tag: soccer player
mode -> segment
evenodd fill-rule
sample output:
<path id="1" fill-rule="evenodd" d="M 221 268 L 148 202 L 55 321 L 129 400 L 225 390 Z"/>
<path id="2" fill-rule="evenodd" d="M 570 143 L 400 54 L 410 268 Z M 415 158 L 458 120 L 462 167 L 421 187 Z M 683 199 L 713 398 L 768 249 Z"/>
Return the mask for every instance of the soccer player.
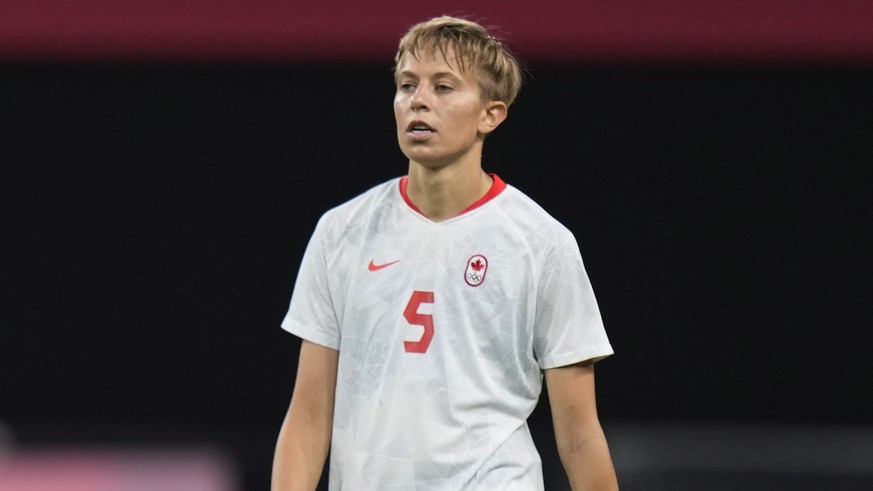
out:
<path id="1" fill-rule="evenodd" d="M 436 490 L 527 491 L 543 489 L 541 462 L 526 423 L 538 400 L 544 379 L 547 384 L 559 454 L 574 490 L 617 490 L 616 477 L 596 411 L 593 362 L 613 353 L 574 236 L 520 191 L 481 169 L 484 138 L 502 123 L 522 84 L 519 66 L 509 52 L 480 25 L 463 19 L 442 16 L 414 26 L 401 40 L 395 61 L 396 92 L 394 106 L 399 146 L 409 161 L 407 175 L 377 186 L 322 216 L 306 249 L 283 328 L 303 339 L 292 400 L 278 439 L 273 466 L 273 490 L 315 490 L 329 453 L 329 488 L 334 491 Z"/>

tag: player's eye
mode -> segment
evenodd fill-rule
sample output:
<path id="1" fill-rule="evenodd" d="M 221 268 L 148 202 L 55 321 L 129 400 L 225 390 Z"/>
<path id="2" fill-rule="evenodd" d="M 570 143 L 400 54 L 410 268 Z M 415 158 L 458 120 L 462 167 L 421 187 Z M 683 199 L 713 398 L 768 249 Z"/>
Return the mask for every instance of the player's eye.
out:
<path id="1" fill-rule="evenodd" d="M 415 89 L 415 85 L 410 83 L 403 83 L 399 84 L 399 90 L 403 92 L 413 92 Z"/>
<path id="2" fill-rule="evenodd" d="M 449 92 L 453 90 L 452 87 L 444 84 L 440 84 L 436 85 L 436 90 L 439 92 Z"/>

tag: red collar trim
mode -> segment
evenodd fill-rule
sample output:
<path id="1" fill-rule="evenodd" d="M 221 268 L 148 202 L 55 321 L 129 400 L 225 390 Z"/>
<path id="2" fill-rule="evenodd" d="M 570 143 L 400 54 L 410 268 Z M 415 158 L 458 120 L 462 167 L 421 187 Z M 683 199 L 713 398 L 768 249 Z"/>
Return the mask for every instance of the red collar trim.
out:
<path id="1" fill-rule="evenodd" d="M 507 186 L 505 182 L 496 174 L 487 174 L 493 179 L 492 186 L 486 194 L 461 212 L 458 216 L 462 215 L 482 206 L 486 203 L 500 194 Z M 402 198 L 409 207 L 420 214 L 424 215 L 419 208 L 414 205 L 409 198 L 407 192 L 408 176 L 403 176 L 399 182 L 399 187 Z"/>
<path id="2" fill-rule="evenodd" d="M 419 214 L 424 215 L 419 208 L 418 208 L 412 203 L 407 194 L 408 176 L 404 176 L 400 179 L 399 186 L 400 192 L 403 199 L 408 206 Z"/>

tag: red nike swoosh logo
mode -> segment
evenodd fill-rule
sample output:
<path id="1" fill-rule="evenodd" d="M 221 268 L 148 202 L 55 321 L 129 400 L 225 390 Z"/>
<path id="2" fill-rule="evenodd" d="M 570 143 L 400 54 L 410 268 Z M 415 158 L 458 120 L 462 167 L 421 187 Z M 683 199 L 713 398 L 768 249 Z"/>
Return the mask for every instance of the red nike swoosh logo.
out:
<path id="1" fill-rule="evenodd" d="M 378 271 L 400 262 L 400 260 L 398 260 L 391 262 L 379 265 L 375 264 L 372 259 L 368 266 L 369 271 Z"/>

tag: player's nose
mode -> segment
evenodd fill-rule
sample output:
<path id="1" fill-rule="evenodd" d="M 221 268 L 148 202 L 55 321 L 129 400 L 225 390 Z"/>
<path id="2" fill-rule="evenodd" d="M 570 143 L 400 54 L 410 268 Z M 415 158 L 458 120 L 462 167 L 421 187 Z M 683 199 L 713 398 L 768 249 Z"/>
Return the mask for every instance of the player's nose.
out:
<path id="1" fill-rule="evenodd" d="M 410 99 L 411 109 L 414 111 L 426 110 L 429 109 L 429 104 L 426 92 L 422 84 L 416 88 Z"/>

